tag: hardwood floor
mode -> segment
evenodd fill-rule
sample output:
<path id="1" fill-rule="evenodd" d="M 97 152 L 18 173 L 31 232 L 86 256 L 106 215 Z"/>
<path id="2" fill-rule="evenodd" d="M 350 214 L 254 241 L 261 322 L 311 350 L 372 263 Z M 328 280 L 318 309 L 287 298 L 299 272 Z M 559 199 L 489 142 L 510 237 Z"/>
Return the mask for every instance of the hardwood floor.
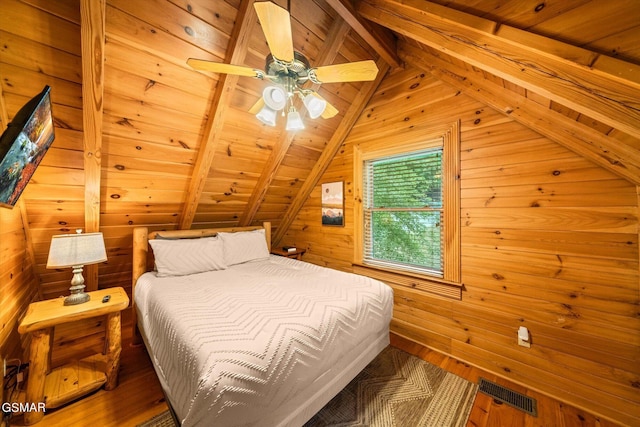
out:
<path id="1" fill-rule="evenodd" d="M 46 427 L 90 426 L 95 427 L 119 427 L 134 426 L 151 418 L 167 409 L 161 388 L 145 349 L 131 346 L 131 328 L 126 323 L 123 327 L 123 347 L 118 387 L 112 391 L 100 390 L 82 399 L 55 410 L 48 411 L 41 422 L 34 425 Z M 391 341 L 393 345 L 471 381 L 476 383 L 480 376 L 527 395 L 537 400 L 538 417 L 533 417 L 497 401 L 482 393 L 477 394 L 467 427 L 553 427 L 557 426 L 570 427 L 618 427 L 618 424 L 603 420 L 589 413 L 562 403 L 499 378 L 480 369 L 468 365 L 442 354 L 428 349 L 392 334 Z M 11 420 L 11 426 L 24 426 L 22 417 L 16 417 Z"/>
<path id="2" fill-rule="evenodd" d="M 499 384 L 537 400 L 537 417 L 531 416 L 519 410 L 495 400 L 484 393 L 477 394 L 468 422 L 466 427 L 578 427 L 619 427 L 619 424 L 598 418 L 594 415 L 508 381 L 500 378 L 481 369 L 474 367 L 442 354 L 392 334 L 391 339 L 391 344 L 472 382 L 477 383 L 480 377 Z"/>

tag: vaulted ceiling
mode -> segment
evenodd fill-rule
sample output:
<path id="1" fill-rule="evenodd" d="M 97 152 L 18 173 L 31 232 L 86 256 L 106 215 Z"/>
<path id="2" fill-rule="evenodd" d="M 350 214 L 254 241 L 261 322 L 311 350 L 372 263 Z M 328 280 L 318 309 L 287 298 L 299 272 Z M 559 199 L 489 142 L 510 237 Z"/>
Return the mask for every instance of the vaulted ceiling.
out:
<path id="1" fill-rule="evenodd" d="M 286 133 L 282 118 L 276 127 L 265 126 L 249 112 L 266 83 L 256 79 L 195 71 L 185 63 L 192 57 L 262 69 L 269 51 L 251 0 L 106 0 L 69 0 L 53 2 L 6 0 L 0 19 L 0 75 L 2 79 L 3 123 L 45 83 L 52 85 L 57 138 L 23 197 L 37 264 L 42 266 L 51 236 L 72 228 L 103 229 L 111 254 L 128 260 L 109 262 L 114 284 L 128 275 L 129 245 L 131 225 L 149 225 L 159 228 L 184 228 L 273 222 L 276 241 L 281 238 L 351 130 L 384 76 L 406 67 L 431 74 L 475 98 L 639 185 L 640 181 L 640 46 L 640 2 L 633 0 L 518 0 L 430 0 L 290 0 L 294 49 L 304 54 L 314 66 L 373 59 L 381 72 L 373 82 L 323 84 L 317 91 L 340 111 L 332 119 L 304 119 L 306 130 Z M 59 279 L 42 269 L 49 282 Z M 69 286 L 61 274 L 60 290 Z M 287 9 L 287 0 L 275 1 Z"/>
<path id="2" fill-rule="evenodd" d="M 638 125 L 636 64 L 631 64 L 638 56 L 637 47 L 627 41 L 638 31 L 637 5 L 630 1 L 605 7 L 599 2 L 498 2 L 492 1 L 431 3 L 419 1 L 364 1 L 354 4 L 344 0 L 280 3 L 291 10 L 295 49 L 305 54 L 314 66 L 373 58 L 379 60 L 380 78 L 372 83 L 322 85 L 319 92 L 339 109 L 340 114 L 332 120 L 306 120 L 307 130 L 295 134 L 262 125 L 247 111 L 258 97 L 264 82 L 232 76 L 209 74 L 197 75 L 183 66 L 188 56 L 262 68 L 268 49 L 250 1 L 233 4 L 218 2 L 211 6 L 162 1 L 152 8 L 118 0 L 106 4 L 105 98 L 134 98 L 145 112 L 144 104 L 169 103 L 163 106 L 174 118 L 169 124 L 157 111 L 132 116 L 126 106 L 105 115 L 105 132 L 175 147 L 192 157 L 180 161 L 194 166 L 174 201 L 180 203 L 179 226 L 231 223 L 247 224 L 258 221 L 280 219 L 308 178 L 316 181 L 331 155 L 337 149 L 388 67 L 392 70 L 406 62 L 428 68 L 437 62 L 428 56 L 444 52 L 444 62 L 455 58 L 480 69 L 500 85 L 514 84 L 572 110 L 638 138 Z M 182 68 L 170 76 L 137 61 L 150 54 Z M 140 126 L 147 125 L 166 127 L 193 134 L 177 135 L 170 141 L 158 141 Z M 627 155 L 607 147 L 605 156 L 599 147 L 585 147 L 586 151 L 603 162 L 629 162 Z M 638 176 L 634 157 L 627 177 Z M 193 104 L 184 93 L 201 98 Z M 112 83 L 131 80 L 130 87 Z M 317 163 L 323 152 L 328 152 L 321 164 Z M 111 73 L 122 74 L 115 79 L 107 78 Z M 111 45 L 124 51 L 111 53 Z M 191 123 L 185 115 L 196 117 Z"/>

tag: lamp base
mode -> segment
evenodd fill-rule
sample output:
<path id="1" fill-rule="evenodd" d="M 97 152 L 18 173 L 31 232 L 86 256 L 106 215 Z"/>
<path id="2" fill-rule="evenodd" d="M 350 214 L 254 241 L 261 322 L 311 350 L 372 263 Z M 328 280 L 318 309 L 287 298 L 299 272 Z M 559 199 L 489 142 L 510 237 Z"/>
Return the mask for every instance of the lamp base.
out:
<path id="1" fill-rule="evenodd" d="M 84 283 L 84 279 L 82 273 L 83 265 L 72 266 L 74 275 L 71 281 L 70 294 L 69 296 L 65 298 L 64 303 L 65 306 L 70 305 L 74 305 L 78 304 L 85 303 L 90 300 L 90 295 L 84 292 L 85 287 Z"/>
<path id="2" fill-rule="evenodd" d="M 64 299 L 64 305 L 66 306 L 70 305 L 74 305 L 88 302 L 90 299 L 90 295 L 84 292 L 78 292 L 80 293 L 75 293 L 68 296 Z"/>

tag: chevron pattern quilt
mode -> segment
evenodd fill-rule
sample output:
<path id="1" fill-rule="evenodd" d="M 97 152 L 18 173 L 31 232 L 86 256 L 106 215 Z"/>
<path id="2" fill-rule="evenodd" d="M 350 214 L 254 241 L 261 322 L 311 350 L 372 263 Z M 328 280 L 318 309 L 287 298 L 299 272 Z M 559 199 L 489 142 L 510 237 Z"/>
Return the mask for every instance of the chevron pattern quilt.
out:
<path id="1" fill-rule="evenodd" d="M 325 382 L 331 382 L 341 366 L 346 366 L 372 341 L 386 334 L 387 339 L 393 304 L 393 293 L 390 287 L 376 280 L 272 255 L 268 260 L 252 262 L 233 266 L 228 269 L 176 277 L 155 277 L 155 273 L 147 273 L 138 280 L 135 297 L 146 342 L 163 386 L 183 426 L 231 426 L 242 425 L 273 426 L 284 424 L 286 416 L 300 406 L 317 390 L 322 390 Z"/>

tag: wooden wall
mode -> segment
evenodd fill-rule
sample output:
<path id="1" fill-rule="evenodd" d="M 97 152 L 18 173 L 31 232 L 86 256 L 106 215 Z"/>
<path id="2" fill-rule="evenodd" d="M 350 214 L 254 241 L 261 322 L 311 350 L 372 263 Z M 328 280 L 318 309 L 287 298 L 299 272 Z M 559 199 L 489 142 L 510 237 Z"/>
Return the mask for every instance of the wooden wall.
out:
<path id="1" fill-rule="evenodd" d="M 122 286 L 128 289 L 131 275 L 131 228 L 142 224 L 162 229 L 223 226 L 271 221 L 276 227 L 364 82 L 343 83 L 324 86 L 318 91 L 341 112 L 331 120 L 306 120 L 307 130 L 292 135 L 284 131 L 284 126 L 264 126 L 248 111 L 258 98 L 266 82 L 249 78 L 238 79 L 237 84 L 226 86 L 227 104 L 217 108 L 215 101 L 221 75 L 194 71 L 185 62 L 190 57 L 226 61 L 236 23 L 240 26 L 240 6 L 251 2 L 230 1 L 110 0 L 105 2 L 103 85 L 96 85 L 95 92 L 103 92 L 101 131 L 90 129 L 102 137 L 96 153 L 85 144 L 83 114 L 94 113 L 92 102 L 83 102 L 83 78 L 83 64 L 80 1 L 4 0 L 0 20 L 0 81 L 10 118 L 32 96 L 50 84 L 57 136 L 23 195 L 32 234 L 37 268 L 45 299 L 63 295 L 69 287 L 66 272 L 44 268 L 51 236 L 98 224 L 105 237 L 109 261 L 99 266 L 99 287 Z M 324 0 L 292 3 L 294 46 L 312 62 L 327 63 L 375 59 L 375 52 L 361 40 Z M 236 62 L 260 69 L 269 50 L 252 7 L 246 22 L 249 34 L 234 48 Z M 100 184 L 99 199 L 92 205 L 85 188 L 93 188 Z M 210 169 L 197 161 L 207 149 L 212 157 Z M 86 171 L 86 160 L 99 159 L 100 167 Z M 217 120 L 214 133 L 206 135 L 211 120 Z M 324 43 L 329 34 L 339 35 L 332 42 Z M 197 192 L 194 182 L 203 182 Z"/>
<path id="2" fill-rule="evenodd" d="M 33 265 L 29 252 L 20 206 L 19 205 L 13 209 L 0 208 L 0 256 L 0 358 L 18 358 L 24 361 L 26 354 L 23 350 L 22 342 L 17 331 L 17 326 L 20 318 L 24 313 L 29 303 L 38 297 L 38 283 L 34 273 Z"/>
<path id="3" fill-rule="evenodd" d="M 443 126 L 461 119 L 461 173 L 462 279 L 464 290 L 461 300 L 453 300 L 395 285 L 395 309 L 392 330 L 403 336 L 514 381 L 627 425 L 640 425 L 640 341 L 638 251 L 638 198 L 635 186 L 416 69 L 411 67 L 387 77 L 349 136 L 341 152 L 334 160 L 321 182 L 345 180 L 345 228 L 320 226 L 320 186 L 316 188 L 282 242 L 308 249 L 304 260 L 349 271 L 353 258 L 353 145 L 381 141 L 396 145 L 420 135 L 421 129 Z M 532 343 L 530 350 L 517 345 L 516 332 L 522 324 L 530 330 Z"/>
<path id="4" fill-rule="evenodd" d="M 554 396 L 627 424 L 639 424 L 640 344 L 638 266 L 638 194 L 635 186 L 547 139 L 423 72 L 410 67 L 393 72 L 383 83 L 321 181 L 346 181 L 346 227 L 338 228 L 320 226 L 320 186 L 316 187 L 282 243 L 308 248 L 305 260 L 345 270 L 353 269 L 353 144 L 379 140 L 400 144 L 427 128 L 462 123 L 462 276 L 465 287 L 461 302 L 397 287 L 393 329 L 404 336 Z M 194 227 L 270 221 L 277 227 L 323 153 L 339 128 L 340 118 L 307 122 L 309 130 L 291 138 L 279 128 L 263 127 L 246 111 L 258 97 L 263 83 L 252 79 L 240 80 L 226 109 L 211 171 L 197 170 L 196 162 L 220 77 L 192 71 L 184 64 L 187 56 L 224 60 L 241 2 L 234 0 L 152 1 L 108 0 L 106 4 L 102 161 L 100 184 L 100 230 L 104 231 L 109 261 L 99 266 L 99 287 L 131 286 L 131 227 L 145 224 L 157 228 L 178 228 L 191 202 Z M 22 346 L 15 330 L 17 320 L 39 288 L 47 299 L 68 293 L 70 271 L 45 269 L 51 236 L 85 227 L 85 192 L 80 1 L 3 0 L 0 16 L 0 78 L 3 106 L 10 117 L 45 84 L 51 85 L 57 137 L 23 195 L 20 209 L 0 209 L 0 290 L 1 352 L 19 354 Z M 293 2 L 295 48 L 314 60 L 320 57 L 341 62 L 375 58 L 374 51 L 338 22 L 335 11 L 323 0 Z M 632 63 L 638 63 L 635 23 L 628 23 L 624 34 L 614 34 L 609 21 L 599 21 L 581 41 L 583 31 L 572 31 L 576 46 L 584 45 L 605 53 L 614 48 Z M 490 82 L 614 138 L 635 155 L 638 140 L 469 65 L 460 64 Z M 88 343 L 76 347 L 101 347 L 100 322 L 56 331 L 58 351 L 54 361 L 67 357 L 65 343 L 77 343 L 88 328 Z M 346 115 L 365 86 L 358 84 L 323 85 L 321 93 Z M 236 51 L 244 52 L 243 64 L 261 68 L 268 49 L 254 19 L 252 37 Z M 596 1 L 584 2 L 571 16 L 605 16 Z M 516 346 L 516 329 L 523 324 L 532 332 L 532 349 Z M 633 22 L 635 2 L 619 2 L 614 8 Z M 349 33 L 331 49 L 325 47 L 328 32 Z M 192 177 L 207 179 L 200 193 L 188 194 Z M 551 37 L 566 27 L 563 20 L 542 33 Z M 457 75 L 443 71 L 440 78 L 456 79 Z M 558 10 L 547 6 L 548 19 Z M 489 9 L 494 2 L 475 2 Z M 513 22 L 506 16 L 498 22 Z"/>
<path id="5" fill-rule="evenodd" d="M 84 228 L 84 193 L 82 99 L 82 73 L 80 53 L 79 1 L 48 2 L 41 4 L 32 4 L 11 0 L 3 1 L 3 12 L 0 17 L 0 72 L 3 94 L 10 119 L 28 99 L 39 92 L 46 85 L 50 85 L 55 131 L 55 139 L 20 199 L 25 208 L 35 258 L 36 268 L 45 298 L 53 298 L 68 292 L 70 278 L 67 269 L 47 270 L 45 266 L 52 235 L 72 232 L 77 228 Z"/>

